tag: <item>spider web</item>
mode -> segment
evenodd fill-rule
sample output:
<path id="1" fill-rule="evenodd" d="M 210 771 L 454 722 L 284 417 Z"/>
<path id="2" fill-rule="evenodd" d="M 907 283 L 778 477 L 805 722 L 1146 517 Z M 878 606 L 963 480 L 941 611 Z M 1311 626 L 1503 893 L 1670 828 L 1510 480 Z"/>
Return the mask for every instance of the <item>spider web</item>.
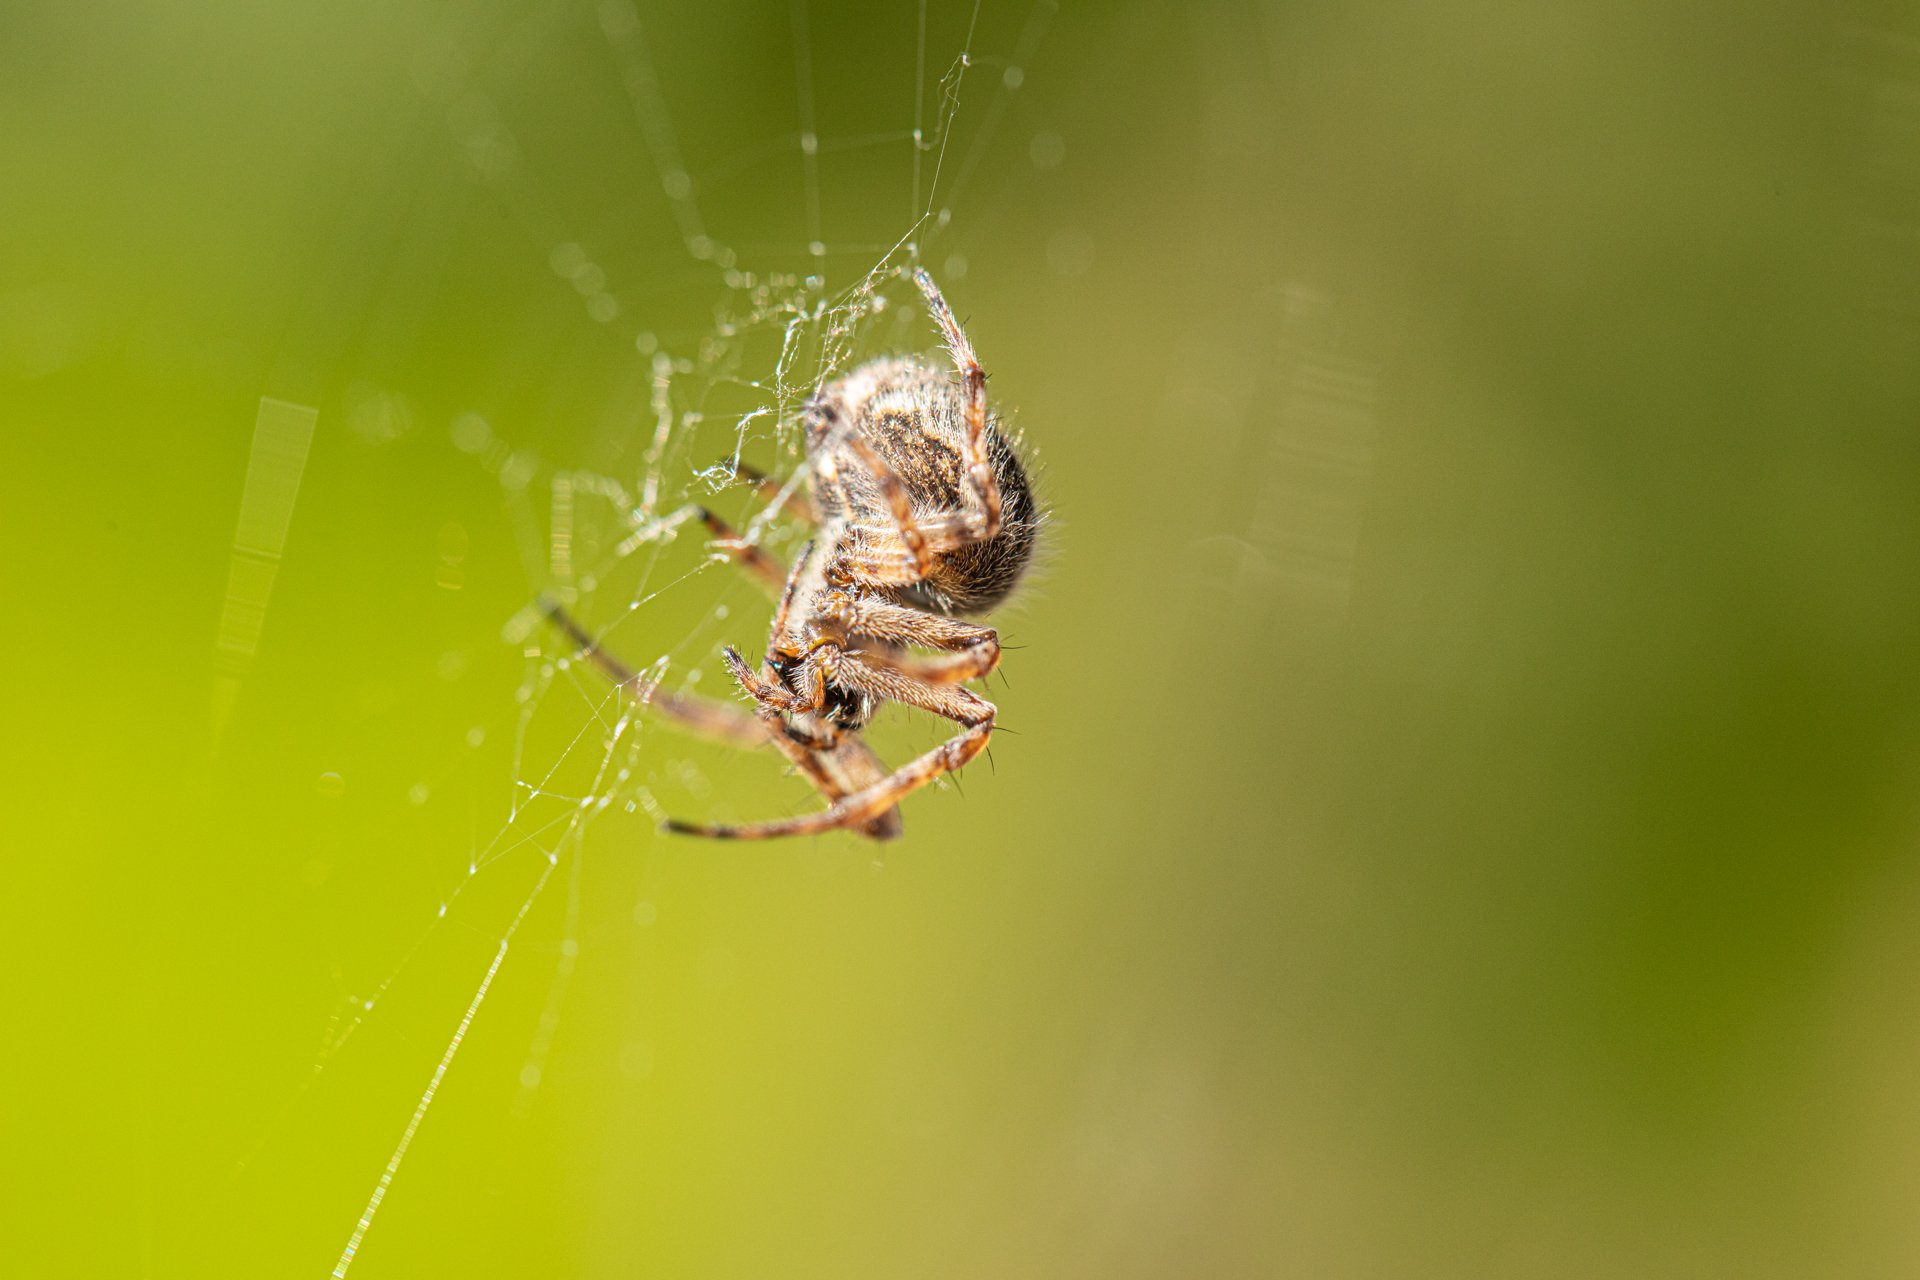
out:
<path id="1" fill-rule="evenodd" d="M 435 1103 L 505 974 L 523 966 L 541 995 L 508 1011 L 521 1052 L 507 1113 L 524 1118 L 536 1104 L 576 981 L 596 849 L 588 837 L 616 818 L 624 840 L 672 815 L 727 812 L 712 770 L 723 757 L 641 709 L 656 689 L 730 698 L 713 655 L 724 641 L 757 649 L 771 602 L 710 544 L 693 508 L 709 504 L 737 523 L 743 539 L 790 558 L 804 535 L 732 479 L 741 461 L 803 486 L 796 408 L 819 384 L 876 353 L 937 345 L 910 272 L 924 262 L 952 289 L 968 272 L 956 238 L 967 190 L 1007 119 L 1054 11 L 1054 0 L 1023 1 L 1009 13 L 975 0 L 943 10 L 924 2 L 900 23 L 898 62 L 912 68 L 911 95 L 872 109 L 891 126 L 838 132 L 822 113 L 818 79 L 830 57 L 804 0 L 785 14 L 794 88 L 790 129 L 732 153 L 706 154 L 684 126 L 701 90 L 674 77 L 679 50 L 631 0 L 603 0 L 585 14 L 563 5 L 498 35 L 489 58 L 449 37 L 426 40 L 414 58 L 413 88 L 476 184 L 518 223 L 556 291 L 577 297 L 579 332 L 615 335 L 627 353 L 619 393 L 601 420 L 556 445 L 525 425 L 464 411 L 439 425 L 443 459 L 492 494 L 496 529 L 442 528 L 439 585 L 459 588 L 486 541 L 512 544 L 525 603 L 498 623 L 496 645 L 517 655 L 519 671 L 420 778 L 390 780 L 416 810 L 461 804 L 473 810 L 469 848 L 422 848 L 413 873 L 439 885 L 431 911 L 395 931 L 340 939 L 334 970 L 340 993 L 316 1054 L 231 1173 L 240 1184 L 323 1082 L 360 1048 L 393 1001 L 459 990 L 434 1045 L 412 1047 L 414 1094 L 394 1111 L 385 1149 L 361 1166 L 359 1210 L 335 1223 L 338 1277 L 375 1249 L 418 1149 L 430 1144 Z M 516 128 L 514 98 L 538 83 L 537 46 L 555 29 L 593 25 L 631 126 L 629 163 L 650 168 L 672 229 L 657 243 L 634 247 L 604 228 L 573 226 L 541 180 L 542 143 Z M 224 724 L 252 661 L 315 427 L 312 408 L 263 400 L 222 629 L 216 719 Z M 348 427 L 372 444 L 435 430 L 403 390 L 358 384 L 343 407 Z M 543 621 L 537 601 L 558 599 L 640 675 L 636 697 L 614 687 Z M 646 275 L 706 304 L 705 325 L 676 313 L 663 324 L 635 281 L 637 254 L 655 259 Z M 898 193 L 892 209 L 857 210 L 836 197 L 836 174 L 865 191 L 878 175 Z M 344 913 L 387 886 L 366 878 L 338 886 Z M 627 909 L 634 929 L 649 925 L 655 908 L 645 892 Z M 789 782 L 793 811 L 818 801 Z M 777 777 L 777 758 L 754 752 L 751 762 Z"/>

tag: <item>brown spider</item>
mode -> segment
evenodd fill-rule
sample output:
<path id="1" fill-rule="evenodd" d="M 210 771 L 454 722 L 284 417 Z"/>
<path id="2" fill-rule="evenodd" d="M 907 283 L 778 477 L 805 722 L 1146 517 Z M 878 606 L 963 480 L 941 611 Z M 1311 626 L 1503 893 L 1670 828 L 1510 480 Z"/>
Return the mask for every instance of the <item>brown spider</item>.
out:
<path id="1" fill-rule="evenodd" d="M 767 838 L 848 829 L 878 841 L 902 834 L 898 801 L 944 774 L 958 770 L 987 747 L 996 707 L 962 686 L 994 670 L 1002 653 L 994 630 L 959 619 L 986 612 L 1007 598 L 1032 558 L 1040 516 L 1021 462 L 987 410 L 984 374 L 969 341 L 928 273 L 914 275 L 944 336 L 961 382 L 912 358 L 877 358 L 820 389 L 803 410 L 812 504 L 792 503 L 789 509 L 819 530 L 790 572 L 705 509 L 694 510 L 727 555 L 780 593 L 762 668 L 754 672 L 731 645 L 723 651 L 728 670 L 757 706 L 752 716 L 723 703 L 656 689 L 646 704 L 691 729 L 738 746 L 771 742 L 831 802 L 825 810 L 792 819 L 737 826 L 666 822 L 668 831 L 731 839 Z M 952 739 L 889 773 L 859 735 L 888 700 L 930 711 L 963 726 Z M 612 679 L 637 692 L 636 677 L 554 602 L 545 603 L 547 615 Z M 737 463 L 735 475 L 776 496 L 780 485 Z"/>

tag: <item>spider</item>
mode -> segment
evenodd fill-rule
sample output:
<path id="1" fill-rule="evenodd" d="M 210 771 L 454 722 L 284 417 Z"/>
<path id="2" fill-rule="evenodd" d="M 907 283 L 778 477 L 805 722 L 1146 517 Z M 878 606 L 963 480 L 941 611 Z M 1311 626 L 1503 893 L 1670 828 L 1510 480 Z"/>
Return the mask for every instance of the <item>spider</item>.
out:
<path id="1" fill-rule="evenodd" d="M 723 553 L 779 594 L 765 656 L 756 672 L 732 645 L 723 649 L 724 664 L 755 707 L 751 714 L 729 704 L 656 689 L 646 701 L 654 711 L 704 735 L 738 746 L 774 745 L 830 802 L 824 811 L 743 826 L 667 821 L 668 831 L 715 838 L 758 839 L 846 830 L 884 841 L 902 834 L 899 800 L 977 757 L 993 734 L 996 706 L 962 686 L 995 670 L 1002 654 L 996 631 L 962 619 L 989 611 L 1008 597 L 1032 559 L 1041 515 L 1016 451 L 987 409 L 986 376 L 967 337 L 929 274 L 914 273 L 959 374 L 958 380 L 914 358 L 878 358 L 821 387 L 802 409 L 811 502 L 791 499 L 788 511 L 817 529 L 790 571 L 704 508 L 692 509 Z M 961 730 L 941 745 L 889 773 L 860 735 L 888 700 L 954 720 Z M 546 601 L 547 615 L 604 673 L 637 696 L 637 676 L 555 603 Z M 779 482 L 736 462 L 735 475 L 771 497 L 787 492 Z"/>

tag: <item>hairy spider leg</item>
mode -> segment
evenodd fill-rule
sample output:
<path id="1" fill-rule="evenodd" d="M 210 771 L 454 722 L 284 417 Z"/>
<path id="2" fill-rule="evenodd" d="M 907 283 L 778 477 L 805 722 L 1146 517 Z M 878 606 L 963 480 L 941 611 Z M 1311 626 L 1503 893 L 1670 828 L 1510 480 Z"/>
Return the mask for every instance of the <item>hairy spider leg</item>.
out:
<path id="1" fill-rule="evenodd" d="M 776 713 L 813 715 L 821 710 L 826 701 L 826 684 L 834 666 L 831 659 L 821 660 L 819 650 L 809 654 L 800 668 L 800 681 L 805 687 L 795 690 L 780 680 L 766 678 L 751 669 L 735 647 L 728 645 L 723 650 L 723 659 L 730 673 L 743 690 L 760 706 Z"/>
<path id="2" fill-rule="evenodd" d="M 837 638 L 862 665 L 889 670 L 923 683 L 954 684 L 985 677 L 997 668 L 1002 652 L 994 629 L 848 592 L 835 592 L 821 613 L 822 631 Z M 899 652 L 899 647 L 910 646 L 944 651 L 942 657 L 927 660 Z M 859 647 L 860 640 L 880 641 L 884 647 L 876 649 Z"/>
<path id="3" fill-rule="evenodd" d="M 911 498 L 905 484 L 868 439 L 850 430 L 844 437 L 844 443 L 875 482 L 891 516 L 894 528 L 916 581 L 928 577 L 934 566 L 935 550 L 921 530 L 913 514 Z"/>
<path id="4" fill-rule="evenodd" d="M 869 661 L 870 655 L 841 654 L 837 659 L 833 679 L 839 686 L 927 711 L 969 726 L 992 721 L 996 710 L 993 705 L 958 684 L 926 682 L 889 665 Z"/>
<path id="5" fill-rule="evenodd" d="M 823 833 L 841 829 L 856 828 L 894 809 L 900 800 L 943 775 L 960 769 L 984 749 L 994 728 L 990 721 L 969 727 L 945 743 L 900 767 L 881 781 L 833 803 L 827 810 L 794 818 L 747 825 L 693 824 L 670 820 L 665 828 L 675 833 L 734 840 L 763 839 Z"/>
<path id="6" fill-rule="evenodd" d="M 962 492 L 970 507 L 966 517 L 967 541 L 988 541 L 999 534 L 1002 524 L 1002 505 L 998 481 L 987 452 L 986 375 L 967 336 L 931 276 L 922 268 L 915 271 L 915 278 L 940 328 L 966 389 L 965 473 Z"/>

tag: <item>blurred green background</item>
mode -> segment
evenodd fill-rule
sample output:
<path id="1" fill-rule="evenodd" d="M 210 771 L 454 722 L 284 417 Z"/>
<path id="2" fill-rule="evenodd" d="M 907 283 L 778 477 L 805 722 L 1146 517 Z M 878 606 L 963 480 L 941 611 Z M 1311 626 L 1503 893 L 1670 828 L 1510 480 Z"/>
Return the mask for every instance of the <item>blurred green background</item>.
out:
<path id="1" fill-rule="evenodd" d="M 1920 17 L 1899 4 L 1041 4 L 881 4 L 129 2 L 94 9 L 14 0 L 0 17 L 0 395 L 12 632 L 5 761 L 7 1039 L 0 1124 L 8 1275 L 322 1276 L 335 1266 L 490 966 L 500 963 L 352 1263 L 353 1276 L 1908 1276 L 1920 1270 L 1920 869 L 1914 859 L 1920 713 Z M 850 287 L 910 228 L 930 189 L 952 218 L 919 237 L 1040 462 L 1055 514 L 1046 573 L 999 625 L 1011 644 L 993 762 L 907 804 L 908 839 L 884 852 L 845 837 L 736 848 L 660 839 L 646 809 L 750 821 L 815 803 L 779 766 L 636 725 L 609 755 L 605 689 L 501 628 L 555 577 L 557 545 L 604 553 L 616 527 L 604 502 L 555 523 L 555 478 L 644 475 L 658 350 L 683 360 L 663 504 L 742 435 L 750 461 L 791 464 L 792 434 L 746 413 L 779 359 L 778 324 L 727 330 L 750 298 L 686 243 L 701 234 L 795 298 Z M 759 652 L 767 604 L 680 539 L 579 599 L 628 657 L 715 690 L 722 642 Z M 261 397 L 318 410 L 255 653 L 217 652 Z M 845 353 L 932 345 L 907 291 Z M 909 137 L 953 104 L 939 188 Z M 941 731 L 896 712 L 876 739 L 897 760 Z M 614 796 L 577 839 L 556 794 Z"/>

